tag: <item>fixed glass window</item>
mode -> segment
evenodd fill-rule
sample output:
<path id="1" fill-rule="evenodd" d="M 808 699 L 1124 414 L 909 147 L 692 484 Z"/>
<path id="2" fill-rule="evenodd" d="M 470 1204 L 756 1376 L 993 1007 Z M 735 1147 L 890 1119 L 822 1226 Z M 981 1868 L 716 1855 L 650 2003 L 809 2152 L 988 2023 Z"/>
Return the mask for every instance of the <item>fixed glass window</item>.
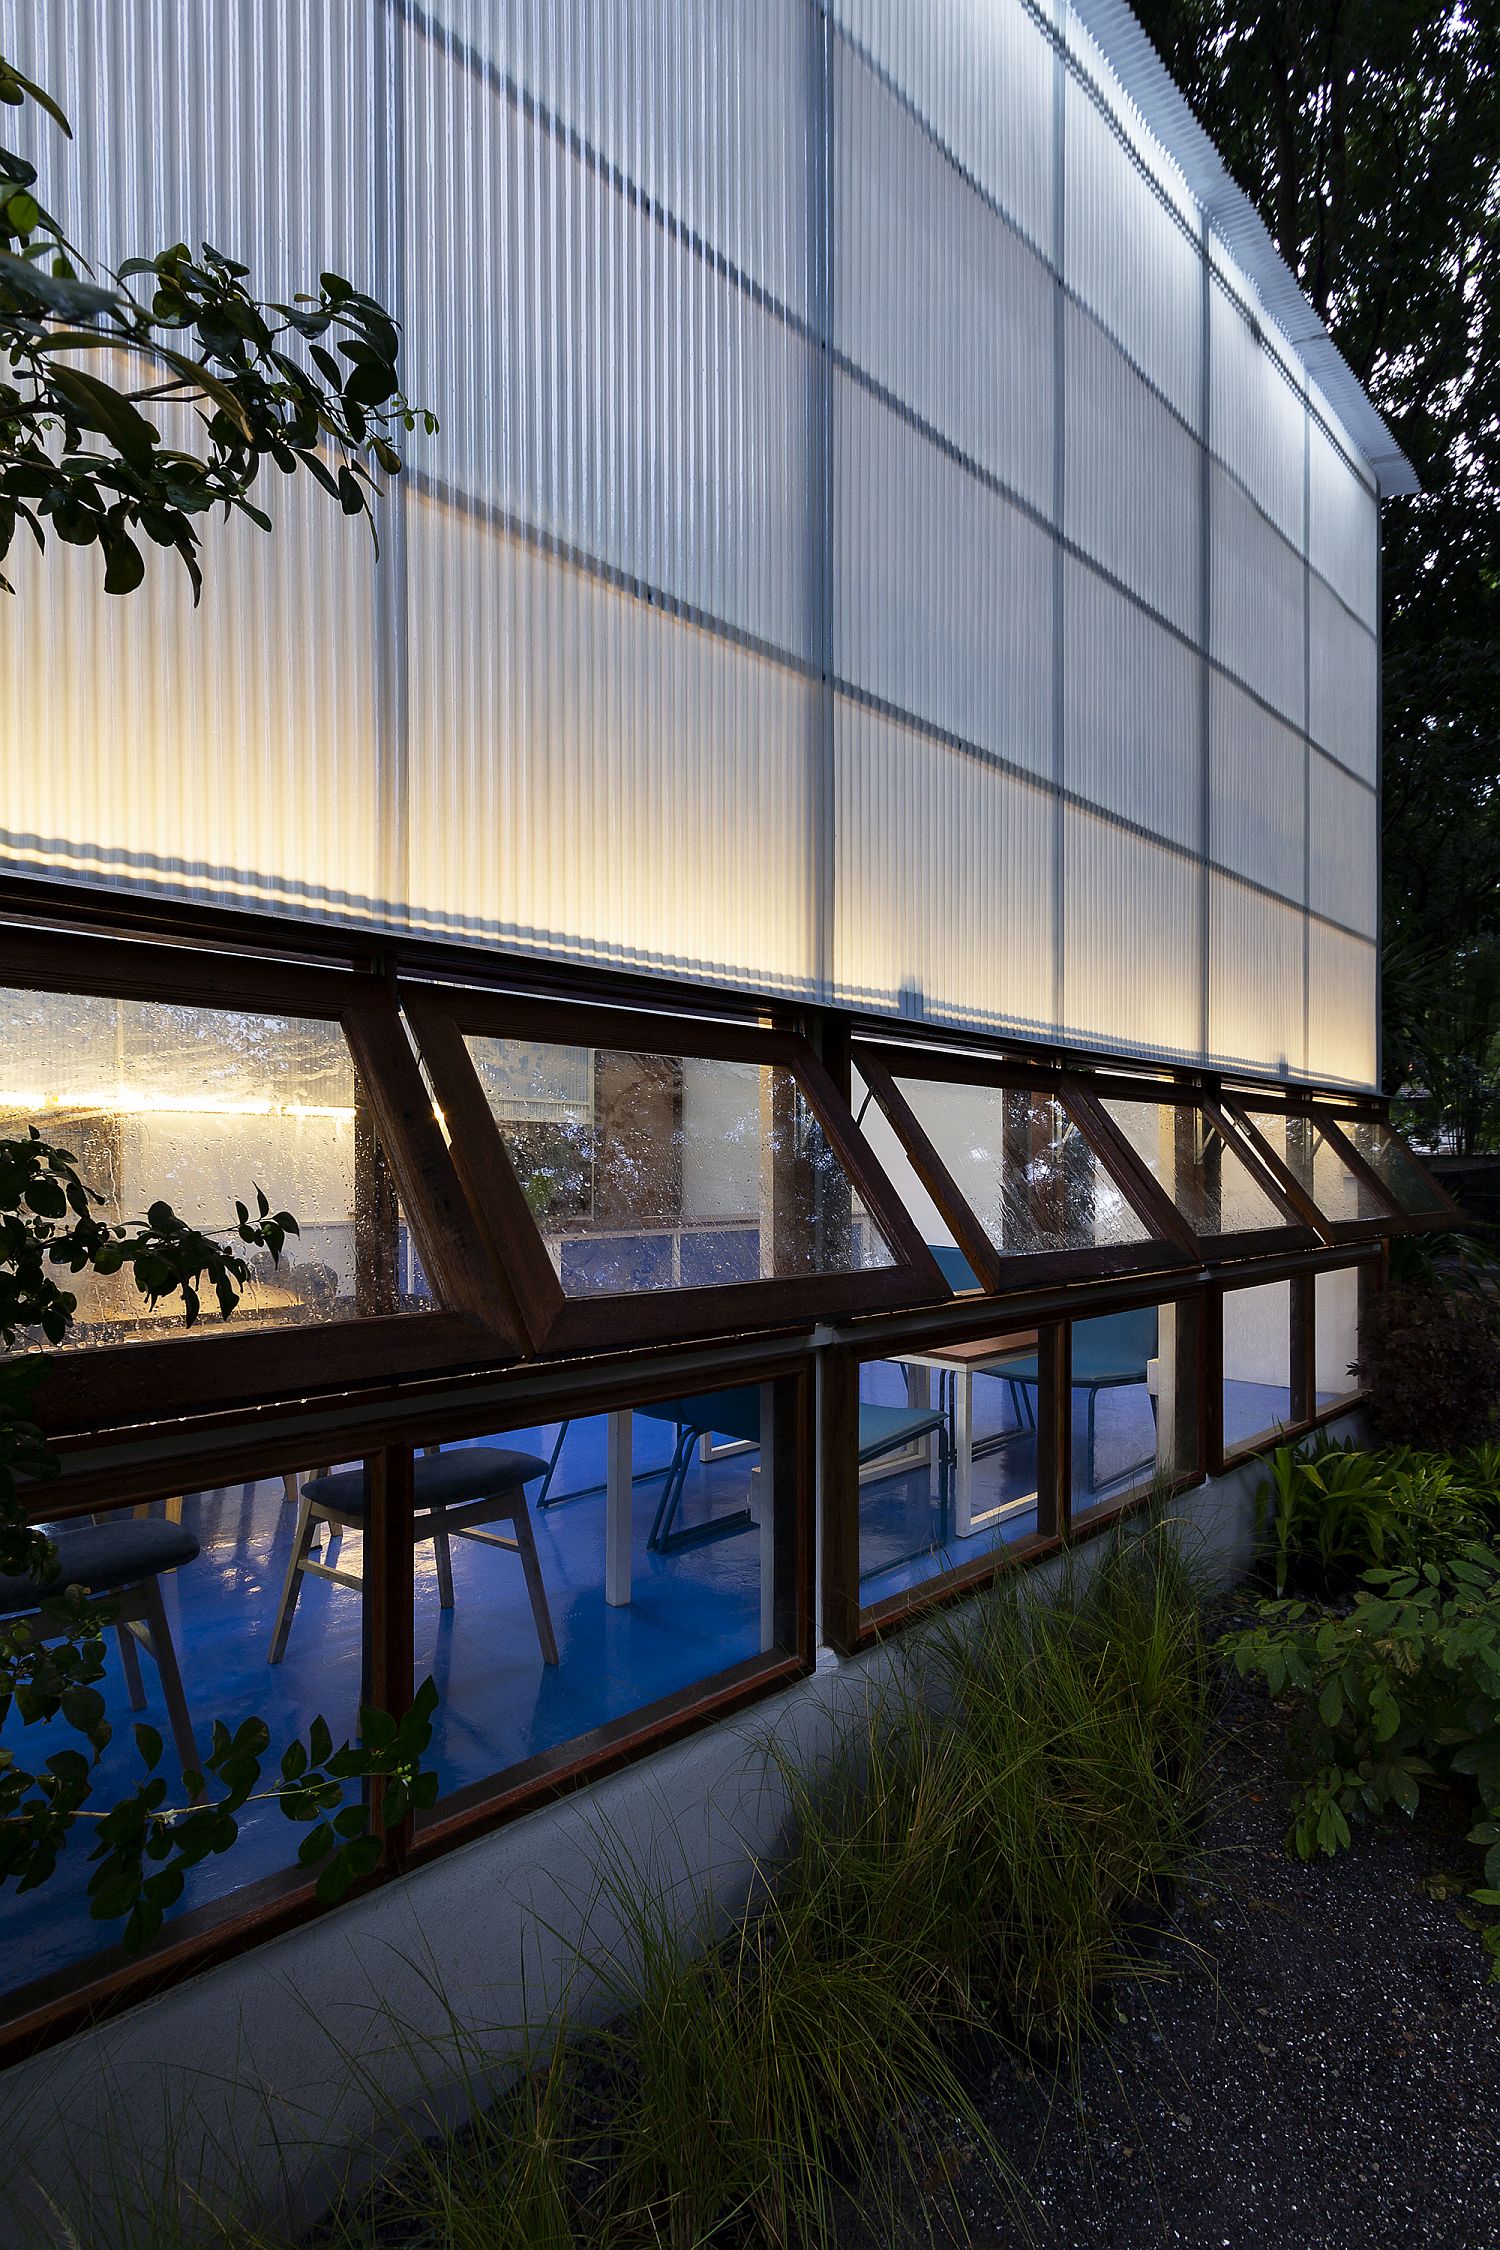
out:
<path id="1" fill-rule="evenodd" d="M 442 1686 L 431 1759 L 443 1787 L 429 1822 L 439 1825 L 473 1801 L 525 1785 L 577 1760 L 581 1738 L 593 1753 L 681 1715 L 706 1693 L 793 1659 L 796 1645 L 796 1384 L 784 1380 L 684 1390 L 653 1401 L 600 1408 L 596 1402 L 469 1440 L 418 1451 L 414 1461 L 415 1677 L 433 1676 Z"/>
<path id="2" fill-rule="evenodd" d="M 1292 1329 L 1293 1284 L 1284 1281 L 1224 1291 L 1222 1304 L 1222 1452 L 1227 1456 L 1276 1438 L 1301 1418 L 1294 1391 Z"/>
<path id="3" fill-rule="evenodd" d="M 1070 1326 L 1071 1451 L 1071 1519 L 1074 1523 L 1094 1512 L 1115 1507 L 1196 1470 L 1198 1309 L 1195 1305 L 1168 1301 L 1071 1321 Z"/>
<path id="4" fill-rule="evenodd" d="M 1320 1272 L 1314 1277 L 1315 1309 L 1315 1410 L 1323 1413 L 1358 1392 L 1359 1322 L 1363 1268 L 1345 1268 L 1330 1272 Z"/>

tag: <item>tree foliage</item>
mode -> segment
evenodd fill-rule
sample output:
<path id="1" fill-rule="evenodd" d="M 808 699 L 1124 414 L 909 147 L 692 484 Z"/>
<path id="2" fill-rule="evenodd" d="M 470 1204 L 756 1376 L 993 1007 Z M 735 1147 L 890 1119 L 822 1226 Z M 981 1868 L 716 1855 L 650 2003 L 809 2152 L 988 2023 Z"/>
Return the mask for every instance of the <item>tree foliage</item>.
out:
<path id="1" fill-rule="evenodd" d="M 1423 493 L 1385 508 L 1384 851 L 1386 1075 L 1392 1087 L 1412 1072 L 1435 1084 L 1442 1109 L 1471 1108 L 1470 1134 L 1500 1131 L 1500 1105 L 1476 1102 L 1464 1068 L 1494 1085 L 1500 994 L 1500 577 L 1495 552 L 1500 513 L 1500 9 L 1476 0 L 1135 0 L 1146 31 L 1422 479 Z"/>
<path id="2" fill-rule="evenodd" d="M 101 549 L 106 592 L 128 595 L 145 577 L 142 538 L 178 555 L 198 600 L 202 582 L 198 520 L 216 506 L 270 530 L 271 517 L 250 495 L 265 465 L 311 477 L 349 514 L 373 523 L 375 472 L 397 475 L 403 466 L 392 436 L 436 420 L 413 409 L 398 386 L 398 326 L 377 302 L 332 271 L 290 304 L 260 301 L 249 288 L 249 268 L 206 242 L 195 253 L 182 241 L 98 275 L 39 200 L 37 168 L 17 151 L 0 147 L 0 565 L 19 531 Z M 31 100 L 71 139 L 70 124 L 49 95 L 0 56 L 0 102 L 13 108 Z M 167 442 L 165 422 L 181 434 L 182 443 Z"/>

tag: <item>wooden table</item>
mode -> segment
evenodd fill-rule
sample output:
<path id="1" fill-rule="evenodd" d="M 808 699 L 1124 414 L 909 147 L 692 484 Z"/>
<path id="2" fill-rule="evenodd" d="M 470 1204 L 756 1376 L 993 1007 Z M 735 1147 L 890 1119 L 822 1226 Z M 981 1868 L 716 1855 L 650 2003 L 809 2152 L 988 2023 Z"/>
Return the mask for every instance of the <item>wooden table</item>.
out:
<path id="1" fill-rule="evenodd" d="M 954 1375 L 955 1536 L 964 1539 L 1036 1504 L 1036 1492 L 973 1513 L 973 1382 L 975 1375 L 1004 1372 L 1004 1362 L 1037 1349 L 1039 1331 L 1030 1329 L 898 1355 L 902 1365 L 920 1374 L 921 1397 L 913 1395 L 912 1377 L 908 1374 L 908 1391 L 914 1405 L 930 1403 L 930 1370 Z"/>

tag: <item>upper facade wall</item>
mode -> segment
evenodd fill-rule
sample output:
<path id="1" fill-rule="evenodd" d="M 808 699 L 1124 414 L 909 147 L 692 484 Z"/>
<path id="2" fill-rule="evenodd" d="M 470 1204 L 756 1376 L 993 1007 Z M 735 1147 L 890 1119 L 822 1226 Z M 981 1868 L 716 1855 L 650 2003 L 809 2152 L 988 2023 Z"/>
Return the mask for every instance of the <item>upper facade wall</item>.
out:
<path id="1" fill-rule="evenodd" d="M 80 122 L 75 143 L 42 147 L 52 202 L 78 239 L 111 259 L 181 236 L 227 246 L 279 292 L 332 265 L 383 297 L 406 323 L 408 391 L 442 418 L 384 512 L 384 560 L 318 496 L 275 483 L 276 537 L 213 525 L 203 608 L 164 560 L 129 602 L 106 602 L 93 557 L 53 547 L 0 617 L 0 854 L 10 867 L 462 937 L 528 952 L 680 973 L 925 1018 L 1363 1084 L 1375 1077 L 1377 509 L 1372 480 L 1077 22 L 1056 35 L 1018 0 L 788 0 L 244 0 L 0 0 L 0 41 Z"/>

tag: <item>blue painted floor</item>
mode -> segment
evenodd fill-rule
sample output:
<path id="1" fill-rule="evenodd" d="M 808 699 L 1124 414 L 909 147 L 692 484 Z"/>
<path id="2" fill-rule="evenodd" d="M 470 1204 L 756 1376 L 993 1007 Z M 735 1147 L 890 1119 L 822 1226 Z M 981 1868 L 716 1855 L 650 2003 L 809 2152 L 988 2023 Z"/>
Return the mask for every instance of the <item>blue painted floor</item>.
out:
<path id="1" fill-rule="evenodd" d="M 518 1561 L 461 1539 L 453 1544 L 455 1608 L 440 1610 L 431 1545 L 416 1549 L 416 1678 L 432 1675 L 442 1695 L 431 1754 L 446 1792 L 500 1773 L 755 1655 L 761 1649 L 759 1540 L 752 1532 L 661 1557 L 645 1544 L 675 1434 L 665 1423 L 635 1417 L 634 1599 L 626 1609 L 604 1603 L 606 1418 L 599 1415 L 570 1424 L 552 1491 L 573 1496 L 533 1514 L 561 1662 L 543 1665 Z M 283 1664 L 265 1660 L 296 1519 L 278 1480 L 187 1496 L 183 1518 L 201 1542 L 199 1559 L 162 1581 L 196 1729 L 205 1742 L 212 1720 L 263 1716 L 278 1748 L 323 1715 L 339 1740 L 356 1725 L 361 1663 L 360 1593 L 307 1576 Z M 868 1606 L 1035 1532 L 1034 1504 L 961 1541 L 953 1535 L 951 1476 L 923 1467 L 866 1481 L 860 1499 L 861 1598 Z M 93 1924 L 87 1914 L 85 1839 L 39 1893 L 0 1896 L 7 1989 L 85 1957 L 113 1939 L 114 1925 Z M 1094 1484 L 1086 1472 L 1085 1394 L 1075 1396 L 1076 1513 L 1117 1498 L 1148 1473 L 1155 1431 L 1147 1392 L 1142 1385 L 1099 1394 Z M 1036 1494 L 1035 1436 L 1008 1385 L 983 1376 L 975 1382 L 974 1512 Z M 292 1863 L 301 1833 L 268 1805 L 248 1809 L 234 1852 L 193 1872 L 179 1912 Z M 753 1454 L 693 1463 L 682 1515 L 689 1522 L 735 1511 L 754 1495 Z M 112 1643 L 106 1690 L 116 1734 L 100 1769 L 98 1803 L 108 1804 L 140 1774 L 117 1654 Z M 1287 1418 L 1286 1393 L 1226 1385 L 1226 1430 L 1257 1435 Z M 863 1395 L 882 1404 L 906 1403 L 904 1371 L 881 1361 L 862 1370 Z M 555 1424 L 493 1440 L 548 1456 L 558 1431 Z M 143 1658 L 148 1722 L 168 1734 L 154 1666 Z M 34 1758 L 62 1745 L 24 1736 L 12 1720 L 6 1739 Z M 361 1541 L 349 1534 L 342 1559 L 357 1570 Z"/>

